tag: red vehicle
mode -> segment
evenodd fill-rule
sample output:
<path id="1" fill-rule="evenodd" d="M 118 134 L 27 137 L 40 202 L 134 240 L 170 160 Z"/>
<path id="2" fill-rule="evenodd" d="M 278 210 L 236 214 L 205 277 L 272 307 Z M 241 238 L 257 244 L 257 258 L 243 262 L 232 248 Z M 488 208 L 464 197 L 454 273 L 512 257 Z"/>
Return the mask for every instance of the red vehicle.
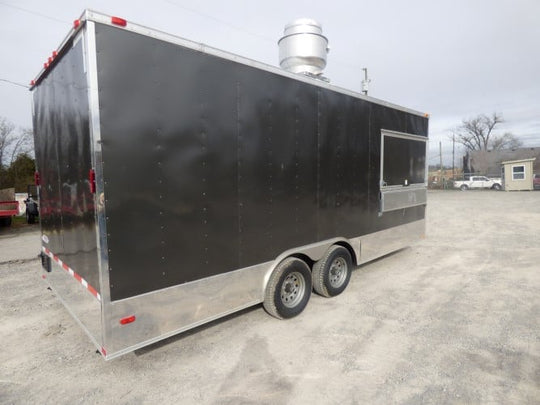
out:
<path id="1" fill-rule="evenodd" d="M 12 221 L 12 216 L 19 214 L 19 201 L 0 201 L 0 226 L 10 226 Z"/>
<path id="2" fill-rule="evenodd" d="M 533 186 L 535 190 L 540 190 L 540 174 L 534 174 L 533 179 Z"/>

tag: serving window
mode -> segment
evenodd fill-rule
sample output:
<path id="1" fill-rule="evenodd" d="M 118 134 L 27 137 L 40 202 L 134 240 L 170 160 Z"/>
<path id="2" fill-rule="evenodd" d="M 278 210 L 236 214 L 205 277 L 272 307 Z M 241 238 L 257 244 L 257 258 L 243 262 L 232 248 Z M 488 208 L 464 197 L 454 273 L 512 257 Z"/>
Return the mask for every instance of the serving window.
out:
<path id="1" fill-rule="evenodd" d="M 427 170 L 426 165 L 427 137 L 386 130 L 381 131 L 381 157 L 380 180 L 380 215 L 385 212 L 426 204 L 427 198 Z"/>
<path id="2" fill-rule="evenodd" d="M 417 184 L 426 184 L 426 152 L 427 138 L 420 136 L 383 130 L 381 144 L 381 188 L 395 186 L 407 186 Z"/>

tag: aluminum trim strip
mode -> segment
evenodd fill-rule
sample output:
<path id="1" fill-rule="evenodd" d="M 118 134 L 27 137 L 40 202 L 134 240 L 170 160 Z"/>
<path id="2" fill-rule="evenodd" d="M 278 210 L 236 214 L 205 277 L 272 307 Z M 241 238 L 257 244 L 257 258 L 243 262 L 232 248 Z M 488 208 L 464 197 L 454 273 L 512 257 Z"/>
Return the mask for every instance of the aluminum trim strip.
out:
<path id="1" fill-rule="evenodd" d="M 423 219 L 394 227 L 353 239 L 352 242 L 359 242 L 361 245 L 361 256 L 358 264 L 360 265 L 369 262 L 385 255 L 407 247 L 419 241 L 425 237 L 426 229 L 426 221 Z"/>
<path id="2" fill-rule="evenodd" d="M 394 189 L 381 191 L 380 212 L 386 212 L 423 205 L 427 204 L 427 190 L 425 187 L 419 188 L 402 187 L 401 189 Z"/>
<path id="3" fill-rule="evenodd" d="M 393 137 L 405 139 L 418 141 L 427 142 L 428 138 L 427 136 L 424 136 L 406 133 L 395 131 L 383 129 L 381 129 L 381 134 L 384 136 L 391 136 Z"/>
<path id="4" fill-rule="evenodd" d="M 108 321 L 108 307 L 110 303 L 108 250 L 107 243 L 106 218 L 104 188 L 103 170 L 101 156 L 101 132 L 99 106 L 99 92 L 97 70 L 97 54 L 96 45 L 95 24 L 89 21 L 85 24 L 86 42 L 85 48 L 86 52 L 89 106 L 92 164 L 95 172 L 96 192 L 94 195 L 96 209 L 95 213 L 96 235 L 97 241 L 96 241 L 98 260 L 100 285 L 99 288 L 102 299 L 102 347 L 107 348 L 107 343 L 109 335 Z"/>
<path id="5" fill-rule="evenodd" d="M 259 301 L 255 301 L 246 304 L 246 305 L 231 310 L 218 315 L 190 325 L 186 327 L 183 327 L 162 335 L 134 345 L 118 351 L 111 353 L 104 354 L 106 360 L 111 360 L 118 357 L 136 350 L 147 346 L 176 335 L 187 331 L 203 325 L 226 316 L 231 315 L 242 310 L 256 305 L 260 303 Z"/>
<path id="6" fill-rule="evenodd" d="M 270 262 L 176 286 L 137 296 L 119 301 L 115 301 L 108 305 L 108 326 L 107 343 L 105 347 L 110 356 L 114 356 L 118 352 L 126 352 L 142 345 L 157 341 L 179 332 L 187 330 L 263 301 L 263 280 L 272 262 Z M 136 315 L 136 321 L 126 325 L 121 325 L 118 320 L 131 315 Z"/>

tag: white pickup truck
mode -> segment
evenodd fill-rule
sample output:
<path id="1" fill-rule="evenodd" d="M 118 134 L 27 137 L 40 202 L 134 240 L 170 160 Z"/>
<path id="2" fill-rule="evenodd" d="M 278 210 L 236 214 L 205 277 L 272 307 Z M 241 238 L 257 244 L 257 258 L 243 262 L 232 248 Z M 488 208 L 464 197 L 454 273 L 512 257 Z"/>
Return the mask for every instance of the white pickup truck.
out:
<path id="1" fill-rule="evenodd" d="M 487 188 L 497 190 L 502 190 L 502 182 L 501 178 L 488 178 L 484 176 L 471 176 L 469 180 L 459 181 L 454 181 L 454 188 L 458 188 L 464 191 L 470 189 L 478 189 Z"/>

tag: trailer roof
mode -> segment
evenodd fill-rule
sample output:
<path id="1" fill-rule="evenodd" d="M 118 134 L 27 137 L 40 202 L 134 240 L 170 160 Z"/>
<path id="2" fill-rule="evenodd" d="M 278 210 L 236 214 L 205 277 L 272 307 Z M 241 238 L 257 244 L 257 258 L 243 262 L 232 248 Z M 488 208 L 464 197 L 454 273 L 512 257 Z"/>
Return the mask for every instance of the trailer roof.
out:
<path id="1" fill-rule="evenodd" d="M 250 66 L 276 74 L 348 95 L 388 107 L 424 117 L 429 117 L 429 114 L 398 105 L 337 86 L 331 84 L 305 75 L 292 73 L 271 65 L 267 64 L 206 45 L 141 25 L 126 21 L 125 19 L 108 15 L 88 9 L 84 11 L 79 19 L 74 21 L 73 27 L 58 48 L 58 51 L 54 51 L 45 63 L 35 79 L 31 81 L 30 91 L 37 85 L 43 76 L 54 64 L 55 60 L 75 37 L 84 25 L 86 21 L 91 21 L 124 29 L 129 31 L 175 44 L 204 53 Z"/>

